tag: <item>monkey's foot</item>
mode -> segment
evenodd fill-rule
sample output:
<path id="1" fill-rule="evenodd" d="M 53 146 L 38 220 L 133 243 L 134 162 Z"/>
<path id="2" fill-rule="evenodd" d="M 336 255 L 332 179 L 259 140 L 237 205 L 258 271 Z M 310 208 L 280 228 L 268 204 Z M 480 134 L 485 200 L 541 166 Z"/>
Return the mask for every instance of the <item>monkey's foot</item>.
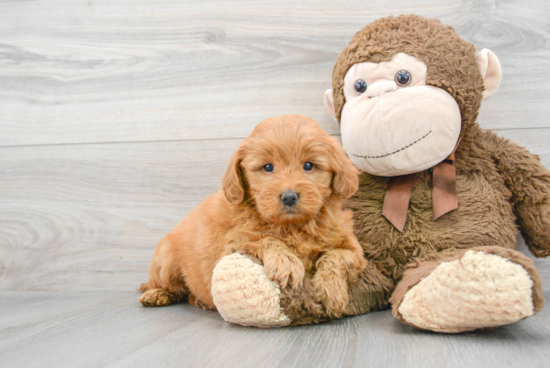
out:
<path id="1" fill-rule="evenodd" d="M 424 276 L 422 260 L 414 267 L 406 271 L 392 298 L 394 315 L 403 322 L 415 327 L 432 331 L 449 333 L 467 331 L 510 324 L 531 316 L 542 308 L 543 302 L 540 280 L 531 260 L 517 252 L 499 247 L 483 247 L 461 253 L 444 262 L 424 261 L 424 268 L 429 271 Z"/>
<path id="2" fill-rule="evenodd" d="M 283 312 L 280 305 L 280 286 L 267 277 L 263 265 L 253 262 L 253 258 L 238 253 L 234 253 L 222 258 L 216 266 L 213 272 L 212 283 L 212 296 L 217 310 L 226 321 L 245 326 L 268 327 L 277 327 L 289 325 L 292 321 Z"/>

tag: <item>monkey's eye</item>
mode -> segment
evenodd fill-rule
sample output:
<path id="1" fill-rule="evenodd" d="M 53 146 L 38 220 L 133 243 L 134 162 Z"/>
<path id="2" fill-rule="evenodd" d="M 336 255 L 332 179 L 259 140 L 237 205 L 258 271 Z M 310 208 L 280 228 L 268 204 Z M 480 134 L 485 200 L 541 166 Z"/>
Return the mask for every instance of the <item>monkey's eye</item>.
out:
<path id="1" fill-rule="evenodd" d="M 402 71 L 397 72 L 395 76 L 395 82 L 400 86 L 406 86 L 406 85 L 410 84 L 412 78 L 409 72 L 405 70 L 400 70 Z"/>
<path id="2" fill-rule="evenodd" d="M 306 162 L 303 167 L 304 171 L 309 171 L 313 170 L 314 166 L 314 164 L 310 162 Z"/>
<path id="3" fill-rule="evenodd" d="M 269 163 L 263 166 L 263 170 L 267 173 L 273 172 L 274 167 L 273 166 L 273 165 Z"/>
<path id="4" fill-rule="evenodd" d="M 361 94 L 365 92 L 367 88 L 367 83 L 362 79 L 357 79 L 354 85 L 355 91 L 359 94 Z"/>

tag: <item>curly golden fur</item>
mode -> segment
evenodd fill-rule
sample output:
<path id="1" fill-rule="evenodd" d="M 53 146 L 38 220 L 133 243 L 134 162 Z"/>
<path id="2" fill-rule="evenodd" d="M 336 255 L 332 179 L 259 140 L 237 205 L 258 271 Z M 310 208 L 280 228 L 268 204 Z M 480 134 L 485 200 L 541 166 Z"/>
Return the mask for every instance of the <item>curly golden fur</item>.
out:
<path id="1" fill-rule="evenodd" d="M 265 120 L 259 124 L 248 138 L 244 140 L 233 155 L 222 181 L 222 188 L 207 199 L 178 224 L 169 234 L 158 243 L 151 265 L 149 281 L 141 286 L 143 293 L 139 301 L 145 306 L 161 306 L 180 301 L 187 295 L 189 302 L 197 306 L 210 309 L 215 309 L 211 292 L 211 280 L 214 267 L 222 257 L 234 251 L 244 251 L 262 260 L 268 277 L 293 290 L 302 285 L 304 276 L 311 278 L 316 301 L 320 302 L 331 316 L 340 316 L 348 302 L 348 283 L 356 281 L 366 264 L 362 249 L 353 234 L 352 212 L 342 210 L 343 202 L 358 189 L 358 173 L 337 141 L 324 132 L 315 121 L 299 115 L 285 115 Z M 292 206 L 282 204 L 281 194 L 290 189 L 299 195 L 297 202 Z M 306 162 L 313 163 L 313 170 L 303 169 Z M 268 163 L 274 167 L 272 173 L 263 169 Z"/>

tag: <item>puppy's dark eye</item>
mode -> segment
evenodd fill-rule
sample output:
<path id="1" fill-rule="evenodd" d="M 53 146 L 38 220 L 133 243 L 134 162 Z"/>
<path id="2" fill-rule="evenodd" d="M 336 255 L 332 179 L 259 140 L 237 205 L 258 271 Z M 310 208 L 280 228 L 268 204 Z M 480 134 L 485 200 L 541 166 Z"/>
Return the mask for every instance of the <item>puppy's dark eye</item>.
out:
<path id="1" fill-rule="evenodd" d="M 274 167 L 273 166 L 272 164 L 267 164 L 263 166 L 263 170 L 268 173 L 273 172 Z"/>
<path id="2" fill-rule="evenodd" d="M 359 79 L 355 82 L 354 86 L 355 90 L 358 94 L 361 94 L 365 92 L 367 88 L 367 84 L 363 79 Z"/>
<path id="3" fill-rule="evenodd" d="M 306 162 L 303 167 L 304 171 L 309 171 L 313 170 L 314 166 L 313 163 L 309 162 Z"/>
<path id="4" fill-rule="evenodd" d="M 402 71 L 397 72 L 395 76 L 395 82 L 400 86 L 404 86 L 409 85 L 412 79 L 411 76 L 409 72 L 405 70 L 400 70 Z"/>

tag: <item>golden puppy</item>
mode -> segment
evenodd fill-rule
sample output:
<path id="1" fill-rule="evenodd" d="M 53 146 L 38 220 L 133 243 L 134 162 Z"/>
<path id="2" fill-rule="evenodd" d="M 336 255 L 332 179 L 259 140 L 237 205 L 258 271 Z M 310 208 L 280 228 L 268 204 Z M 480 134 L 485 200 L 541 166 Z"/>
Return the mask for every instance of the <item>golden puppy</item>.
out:
<path id="1" fill-rule="evenodd" d="M 284 287 L 288 284 L 292 287 L 300 285 L 305 275 L 313 278 L 317 296 L 330 315 L 339 316 L 348 302 L 347 283 L 355 281 L 366 264 L 362 250 L 353 233 L 351 211 L 342 211 L 343 201 L 351 196 L 358 188 L 358 173 L 337 141 L 324 132 L 314 120 L 298 115 L 284 115 L 262 121 L 240 145 L 232 157 L 222 181 L 222 188 L 203 202 L 185 218 L 157 245 L 149 271 L 150 279 L 140 287 L 144 293 L 139 300 L 145 306 L 162 306 L 181 301 L 187 294 L 189 303 L 203 308 L 214 309 L 211 287 L 213 269 L 222 257 L 236 251 L 243 251 L 262 260 L 267 276 Z"/>

